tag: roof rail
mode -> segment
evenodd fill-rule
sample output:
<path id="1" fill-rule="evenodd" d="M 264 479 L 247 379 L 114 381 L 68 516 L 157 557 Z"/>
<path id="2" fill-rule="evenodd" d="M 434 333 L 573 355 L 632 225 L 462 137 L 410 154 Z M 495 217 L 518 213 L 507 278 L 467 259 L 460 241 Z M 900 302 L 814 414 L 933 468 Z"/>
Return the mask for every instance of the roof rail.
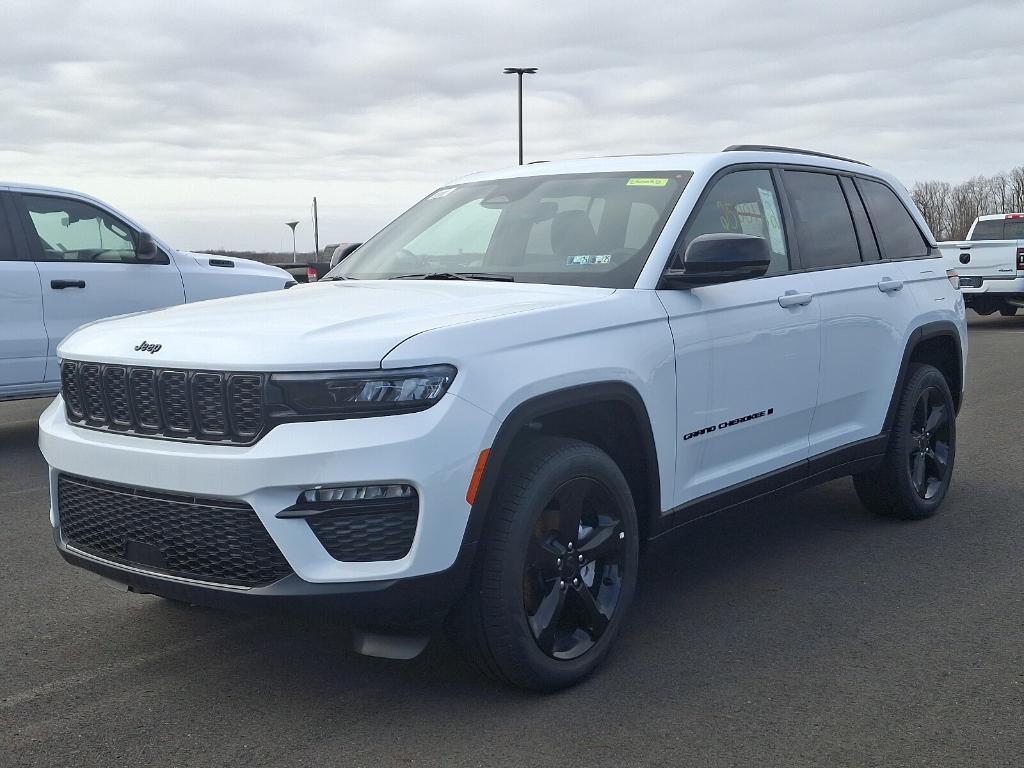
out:
<path id="1" fill-rule="evenodd" d="M 756 151 L 777 152 L 798 154 L 833 159 L 868 166 L 868 164 L 857 160 L 836 155 L 803 149 L 780 146 L 766 145 L 730 145 L 723 150 L 723 152 L 739 151 Z"/>

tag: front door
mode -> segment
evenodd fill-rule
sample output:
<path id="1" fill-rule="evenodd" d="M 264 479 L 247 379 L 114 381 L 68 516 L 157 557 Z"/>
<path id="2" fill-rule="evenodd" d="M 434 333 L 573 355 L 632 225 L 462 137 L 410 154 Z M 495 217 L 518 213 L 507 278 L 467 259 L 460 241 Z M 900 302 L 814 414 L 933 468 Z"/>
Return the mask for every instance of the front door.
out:
<path id="1" fill-rule="evenodd" d="M 45 324 L 48 333 L 46 379 L 55 381 L 60 379 L 56 356 L 59 343 L 77 327 L 101 318 L 181 304 L 185 299 L 181 276 L 173 262 L 161 251 L 153 262 L 140 260 L 136 255 L 137 231 L 112 214 L 90 203 L 78 199 L 47 194 L 19 194 L 23 224 L 40 274 Z"/>
<path id="2" fill-rule="evenodd" d="M 24 394 L 42 383 L 46 359 L 47 339 L 44 324 L 40 280 L 36 265 L 16 246 L 9 220 L 7 193 L 0 191 L 0 398 L 17 394 Z"/>
<path id="3" fill-rule="evenodd" d="M 817 397 L 819 350 L 819 311 L 809 276 L 791 272 L 787 235 L 772 170 L 765 168 L 745 168 L 722 175 L 706 194 L 684 232 L 677 254 L 697 235 L 718 232 L 738 232 L 764 237 L 771 246 L 772 263 L 765 277 L 686 290 L 658 291 L 669 315 L 676 348 L 678 381 L 677 468 L 675 506 L 784 468 L 798 467 L 808 456 L 808 435 Z"/>

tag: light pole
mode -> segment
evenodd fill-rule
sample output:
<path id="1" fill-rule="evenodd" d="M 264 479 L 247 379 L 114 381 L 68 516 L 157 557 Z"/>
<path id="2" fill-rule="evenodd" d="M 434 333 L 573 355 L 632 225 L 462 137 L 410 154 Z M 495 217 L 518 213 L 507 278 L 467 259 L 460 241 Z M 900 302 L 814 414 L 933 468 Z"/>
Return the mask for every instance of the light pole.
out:
<path id="1" fill-rule="evenodd" d="M 503 72 L 505 74 L 514 74 L 518 75 L 518 157 L 519 166 L 523 164 L 523 74 L 535 74 L 539 69 L 535 67 L 520 68 L 510 67 L 506 67 Z"/>
<path id="2" fill-rule="evenodd" d="M 301 222 L 297 221 L 293 221 L 291 222 L 286 222 L 286 226 L 290 227 L 292 231 L 293 239 L 293 264 L 296 263 L 296 236 L 295 232 L 297 225 Z"/>

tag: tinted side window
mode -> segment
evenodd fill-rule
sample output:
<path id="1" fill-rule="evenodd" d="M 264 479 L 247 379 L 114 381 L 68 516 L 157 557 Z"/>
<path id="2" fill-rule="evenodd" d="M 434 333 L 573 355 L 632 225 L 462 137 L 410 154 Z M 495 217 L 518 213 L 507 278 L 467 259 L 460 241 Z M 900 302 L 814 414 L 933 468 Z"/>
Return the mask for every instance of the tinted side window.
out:
<path id="1" fill-rule="evenodd" d="M 861 262 L 860 252 L 851 214 L 837 176 L 825 173 L 785 171 L 784 182 L 793 212 L 801 262 L 805 268 L 814 268 L 847 265 Z"/>
<path id="2" fill-rule="evenodd" d="M 900 200 L 890 188 L 881 183 L 859 179 L 858 184 L 863 194 L 884 258 L 891 259 L 907 258 L 925 256 L 929 253 L 929 247 L 912 218 Z"/>
<path id="3" fill-rule="evenodd" d="M 790 269 L 784 228 L 771 172 L 767 170 L 744 170 L 731 173 L 719 179 L 710 190 L 689 224 L 683 243 L 684 250 L 696 236 L 714 233 L 738 233 L 755 235 L 767 239 L 771 252 L 771 261 L 767 274 L 771 275 L 784 273 Z"/>
<path id="4" fill-rule="evenodd" d="M 0 261 L 8 261 L 17 260 L 18 257 L 14 250 L 13 241 L 10 232 L 2 197 L 0 197 Z"/>
<path id="5" fill-rule="evenodd" d="M 98 263 L 140 263 L 136 257 L 135 234 L 131 228 L 106 212 L 86 203 L 74 199 L 37 195 L 21 195 L 33 230 L 27 234 L 37 236 L 43 261 L 68 261 Z M 152 263 L 168 263 L 162 254 Z"/>

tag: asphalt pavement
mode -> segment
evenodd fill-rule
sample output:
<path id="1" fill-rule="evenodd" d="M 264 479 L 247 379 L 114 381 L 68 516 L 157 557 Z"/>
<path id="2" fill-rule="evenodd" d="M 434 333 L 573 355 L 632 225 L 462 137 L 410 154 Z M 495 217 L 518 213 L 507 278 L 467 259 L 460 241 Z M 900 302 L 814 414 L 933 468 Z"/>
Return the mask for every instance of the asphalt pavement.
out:
<path id="1" fill-rule="evenodd" d="M 874 518 L 861 508 L 847 479 L 784 499 L 737 509 L 691 526 L 678 544 L 645 562 L 628 628 L 605 668 L 576 689 L 544 697 L 517 692 L 484 681 L 442 640 L 413 662 L 367 659 L 350 651 L 347 629 L 325 616 L 287 619 L 223 613 L 116 591 L 95 577 L 65 564 L 54 549 L 48 520 L 45 465 L 36 448 L 36 421 L 44 400 L 0 405 L 0 766 L 548 766 L 1020 766 L 1024 761 L 1024 407 L 1024 318 L 972 317 L 967 397 L 958 423 L 959 441 L 953 489 L 939 517 L 911 524 Z"/>

